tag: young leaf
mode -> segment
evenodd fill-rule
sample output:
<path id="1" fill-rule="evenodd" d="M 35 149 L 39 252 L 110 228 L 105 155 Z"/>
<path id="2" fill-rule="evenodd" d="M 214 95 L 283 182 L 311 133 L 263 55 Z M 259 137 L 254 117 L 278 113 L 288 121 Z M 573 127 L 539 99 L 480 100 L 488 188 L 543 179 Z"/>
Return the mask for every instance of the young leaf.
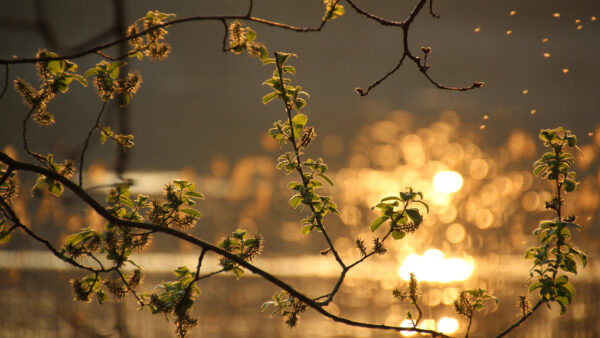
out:
<path id="1" fill-rule="evenodd" d="M 382 216 L 377 218 L 371 223 L 370 228 L 370 230 L 373 232 L 379 228 L 385 221 L 389 219 L 390 218 L 386 216 Z"/>

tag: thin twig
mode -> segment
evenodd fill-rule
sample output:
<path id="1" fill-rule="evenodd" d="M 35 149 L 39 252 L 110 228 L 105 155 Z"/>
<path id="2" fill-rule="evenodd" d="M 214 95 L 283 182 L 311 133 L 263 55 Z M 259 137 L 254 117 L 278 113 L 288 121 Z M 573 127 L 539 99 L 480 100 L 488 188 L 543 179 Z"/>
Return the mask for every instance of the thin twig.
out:
<path id="1" fill-rule="evenodd" d="M 4 87 L 1 93 L 0 94 L 0 99 L 4 96 L 7 91 L 8 87 L 9 77 L 9 65 L 7 64 L 5 64 L 5 76 L 4 83 L 5 81 Z"/>
<path id="2" fill-rule="evenodd" d="M 227 23 L 228 22 L 224 19 L 221 20 L 221 21 L 224 27 L 224 33 L 222 41 L 222 52 L 226 52 L 230 50 L 231 49 L 227 48 L 227 41 L 229 33 L 229 29 Z"/>
<path id="3" fill-rule="evenodd" d="M 47 165 L 47 160 L 42 155 L 31 150 L 30 149 L 28 144 L 27 131 L 27 123 L 31 117 L 36 108 L 36 107 L 35 103 L 22 122 L 22 138 L 24 146 L 25 151 L 28 153 L 36 159 L 43 164 Z"/>
<path id="4" fill-rule="evenodd" d="M 353 0 L 346 0 L 346 1 L 356 12 L 385 26 L 396 26 L 403 27 L 405 22 L 399 21 L 388 20 L 377 16 L 364 10 L 357 5 L 356 4 Z"/>
<path id="5" fill-rule="evenodd" d="M 80 155 L 79 172 L 79 186 L 81 187 L 83 183 L 83 178 L 84 160 L 85 154 L 88 148 L 89 141 L 93 132 L 96 128 L 100 128 L 99 123 L 105 109 L 107 102 L 108 101 L 104 101 L 101 107 L 101 109 L 97 116 L 95 123 L 89 131 L 87 136 L 84 142 L 84 145 Z"/>
<path id="6" fill-rule="evenodd" d="M 433 0 L 429 0 L 429 11 L 431 16 L 435 18 L 440 18 L 440 15 L 434 12 L 433 9 Z"/>
<path id="7" fill-rule="evenodd" d="M 498 335 L 497 334 L 496 338 L 500 338 L 505 336 L 506 335 L 521 324 L 523 322 L 529 318 L 539 307 L 541 305 L 546 302 L 540 301 L 532 308 L 533 309 L 529 312 L 518 321 L 507 329 Z"/>
<path id="8" fill-rule="evenodd" d="M 254 4 L 253 0 L 249 0 L 249 6 L 246 16 L 249 17 L 252 15 L 253 6 Z"/>

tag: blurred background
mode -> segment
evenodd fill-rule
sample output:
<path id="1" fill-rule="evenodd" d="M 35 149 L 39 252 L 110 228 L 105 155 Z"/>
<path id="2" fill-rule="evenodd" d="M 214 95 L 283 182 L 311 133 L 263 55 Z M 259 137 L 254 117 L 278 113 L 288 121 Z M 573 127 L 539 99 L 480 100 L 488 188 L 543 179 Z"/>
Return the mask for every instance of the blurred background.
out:
<path id="1" fill-rule="evenodd" d="M 553 189 L 532 175 L 532 162 L 544 151 L 537 136 L 540 129 L 564 126 L 577 134 L 582 151 L 575 166 L 581 186 L 567 198 L 567 214 L 575 214 L 585 230 L 573 239 L 588 254 L 589 266 L 573 279 L 578 292 L 566 314 L 561 317 L 557 308 L 539 310 L 514 336 L 541 337 L 594 337 L 600 334 L 597 255 L 600 233 L 596 225 L 600 200 L 600 124 L 599 67 L 600 3 L 587 1 L 435 1 L 436 20 L 423 11 L 411 27 L 410 44 L 416 52 L 420 46 L 432 46 L 430 74 L 439 82 L 453 86 L 468 86 L 474 81 L 485 81 L 485 87 L 464 93 L 436 90 L 409 62 L 364 98 L 354 94 L 354 87 L 366 87 L 395 66 L 401 50 L 400 31 L 381 26 L 354 13 L 345 3 L 347 12 L 317 33 L 296 33 L 248 23 L 270 50 L 298 53 L 290 62 L 298 69 L 294 81 L 311 94 L 306 111 L 318 135 L 306 154 L 326 159 L 336 186 L 328 191 L 340 208 L 341 217 L 328 216 L 325 221 L 344 260 L 351 261 L 360 256 L 352 244 L 356 238 L 370 241 L 369 223 L 378 215 L 370 208 L 384 197 L 410 186 L 423 193 L 432 210 L 419 231 L 388 245 L 389 254 L 372 259 L 351 272 L 329 311 L 352 319 L 399 326 L 403 321 L 409 304 L 396 302 L 390 292 L 395 287 L 405 287 L 408 271 L 420 278 L 425 327 L 462 335 L 467 326 L 450 306 L 462 288 L 484 287 L 501 299 L 474 317 L 473 337 L 494 336 L 518 319 L 518 296 L 527 294 L 528 261 L 523 260 L 525 250 L 536 243 L 530 234 L 540 220 L 554 216 L 543 208 Z M 314 297 L 328 292 L 340 273 L 333 258 L 318 255 L 327 245 L 318 234 L 301 235 L 299 221 L 307 214 L 289 208 L 287 183 L 296 178 L 275 170 L 275 160 L 283 150 L 266 135 L 266 130 L 285 113 L 277 103 L 264 106 L 259 99 L 269 91 L 261 84 L 273 71 L 247 56 L 220 52 L 223 30 L 221 22 L 192 22 L 171 27 L 167 40 L 174 50 L 161 62 L 131 60 L 128 69 L 140 71 L 145 82 L 126 110 L 111 107 L 102 124 L 134 134 L 136 146 L 123 155 L 112 145 L 92 141 L 85 174 L 87 188 L 117 182 L 120 176 L 133 180 L 132 192 L 159 196 L 164 185 L 177 178 L 192 179 L 207 198 L 198 205 L 204 216 L 190 232 L 214 243 L 238 228 L 262 233 L 266 240 L 263 256 L 255 263 Z M 68 280 L 82 274 L 64 265 L 27 237 L 15 234 L 10 243 L 0 247 L 0 337 L 162 337 L 175 334 L 173 324 L 137 310 L 133 300 L 103 305 L 74 303 Z M 36 1 L 3 2 L 0 17 L 0 58 L 31 57 L 42 47 L 64 54 L 114 40 L 125 27 L 152 9 L 179 16 L 245 14 L 247 1 L 168 2 L 164 1 Z M 297 328 L 290 330 L 279 319 L 260 312 L 260 305 L 278 289 L 248 274 L 242 278 L 220 275 L 204 281 L 193 312 L 200 320 L 193 337 L 391 337 L 399 334 L 353 328 L 327 320 L 308 309 Z M 58 160 L 76 157 L 101 105 L 94 89 L 73 84 L 69 92 L 54 99 L 49 106 L 57 121 L 53 128 L 30 126 L 30 145 L 40 153 L 52 152 Z M 68 193 L 59 200 L 43 194 L 29 194 L 34 178 L 24 173 L 20 198 L 14 203 L 24 222 L 60 246 L 67 235 L 87 226 L 102 228 L 103 221 Z M 145 290 L 173 277 L 170 271 L 181 265 L 194 266 L 199 249 L 157 235 L 149 250 L 134 257 L 146 270 Z M 253 15 L 298 26 L 318 26 L 323 13 L 322 1 L 256 0 Z M 31 161 L 22 150 L 20 123 L 28 111 L 11 87 L 0 102 L 0 147 L 23 160 Z M 358 1 L 363 8 L 383 17 L 400 20 L 408 16 L 414 1 Z M 19 76 L 36 85 L 35 68 L 30 65 L 15 65 L 10 69 L 10 81 Z M 94 55 L 75 60 L 82 73 L 101 59 Z M 205 273 L 217 268 L 218 257 L 208 256 Z M 118 54 L 118 46 L 106 52 Z M 102 190 L 95 190 L 102 201 Z"/>

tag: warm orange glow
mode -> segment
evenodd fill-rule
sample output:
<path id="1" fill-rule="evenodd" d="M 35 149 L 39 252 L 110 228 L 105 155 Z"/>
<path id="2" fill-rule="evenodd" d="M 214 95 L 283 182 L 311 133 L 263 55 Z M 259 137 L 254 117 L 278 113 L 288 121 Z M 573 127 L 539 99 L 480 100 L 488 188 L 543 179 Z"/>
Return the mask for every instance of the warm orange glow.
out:
<path id="1" fill-rule="evenodd" d="M 473 270 L 473 265 L 464 260 L 459 258 L 450 258 L 446 259 L 441 251 L 434 249 L 430 249 L 421 256 L 416 254 L 412 254 L 407 257 L 398 270 L 398 275 L 404 280 L 410 280 L 410 272 L 414 273 L 417 280 L 422 281 L 446 283 L 456 281 L 462 281 L 469 278 Z"/>
<path id="2" fill-rule="evenodd" d="M 435 190 L 442 193 L 453 193 L 461 189 L 463 184 L 463 180 L 462 176 L 458 173 L 453 171 L 441 171 L 436 173 L 433 179 L 433 185 Z"/>
<path id="3" fill-rule="evenodd" d="M 413 326 L 412 322 L 410 320 L 406 319 L 400 325 L 400 326 L 405 327 L 409 327 Z M 401 331 L 401 335 L 404 336 L 412 336 L 417 334 L 417 332 L 411 331 Z"/>
<path id="4" fill-rule="evenodd" d="M 445 334 L 449 334 L 453 333 L 457 331 L 459 327 L 459 323 L 456 319 L 447 317 L 443 317 L 438 321 L 437 326 L 437 331 L 441 332 Z"/>

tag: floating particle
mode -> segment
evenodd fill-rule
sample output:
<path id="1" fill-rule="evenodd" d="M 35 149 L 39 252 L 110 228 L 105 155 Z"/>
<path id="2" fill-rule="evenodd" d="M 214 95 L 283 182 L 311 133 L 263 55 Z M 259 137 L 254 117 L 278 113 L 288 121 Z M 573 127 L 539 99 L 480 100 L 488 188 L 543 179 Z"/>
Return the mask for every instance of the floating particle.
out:
<path id="1" fill-rule="evenodd" d="M 550 40 L 548 38 L 544 38 L 540 41 L 542 41 L 542 43 L 546 43 Z"/>
<path id="2" fill-rule="evenodd" d="M 522 92 L 523 96 L 524 95 L 528 94 L 528 89 L 524 89 Z"/>
<path id="3" fill-rule="evenodd" d="M 511 16 L 514 16 L 516 14 L 516 10 L 511 10 L 510 13 Z"/>
<path id="4" fill-rule="evenodd" d="M 555 18 L 560 18 L 561 14 L 557 12 L 555 13 L 554 13 L 551 15 Z"/>
<path id="5" fill-rule="evenodd" d="M 489 116 L 488 115 L 484 115 L 483 118 L 484 120 L 488 120 L 489 118 Z"/>
<path id="6" fill-rule="evenodd" d="M 592 16 L 591 19 L 591 21 L 596 21 L 597 19 L 597 17 L 596 16 Z"/>
<path id="7" fill-rule="evenodd" d="M 476 27 L 474 30 L 475 33 L 477 33 L 482 29 L 480 27 Z"/>
<path id="8" fill-rule="evenodd" d="M 576 19 L 575 22 L 575 24 L 580 24 L 581 22 L 581 20 L 580 19 Z"/>
<path id="9" fill-rule="evenodd" d="M 479 127 L 481 129 L 479 130 L 484 130 L 486 127 L 487 126 L 483 124 Z"/>
<path id="10" fill-rule="evenodd" d="M 565 74 L 569 73 L 569 69 L 567 68 L 563 68 L 562 70 L 563 74 Z"/>
<path id="11" fill-rule="evenodd" d="M 506 35 L 511 35 L 512 34 L 512 30 L 507 30 L 506 33 Z"/>
<path id="12" fill-rule="evenodd" d="M 578 25 L 577 28 L 577 30 L 580 30 L 584 27 L 582 25 Z"/>
<path id="13" fill-rule="evenodd" d="M 531 115 L 533 115 L 538 111 L 536 109 L 532 109 L 530 112 Z"/>
<path id="14" fill-rule="evenodd" d="M 587 135 L 591 137 L 592 136 L 595 134 L 592 132 L 588 132 L 588 134 Z"/>
<path id="15" fill-rule="evenodd" d="M 550 58 L 551 54 L 546 52 L 547 53 L 543 53 L 544 58 Z"/>

